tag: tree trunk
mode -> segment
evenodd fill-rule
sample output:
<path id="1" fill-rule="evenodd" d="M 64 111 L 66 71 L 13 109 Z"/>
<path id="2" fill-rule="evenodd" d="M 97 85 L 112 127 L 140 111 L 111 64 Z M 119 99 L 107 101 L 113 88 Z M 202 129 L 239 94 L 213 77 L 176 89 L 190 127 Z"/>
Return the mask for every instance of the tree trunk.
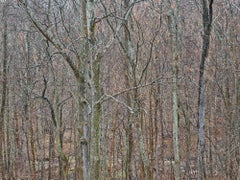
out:
<path id="1" fill-rule="evenodd" d="M 212 21 L 212 8 L 213 0 L 208 1 L 206 0 L 202 0 L 202 8 L 203 12 L 202 16 L 203 26 L 203 36 L 201 60 L 199 70 L 199 87 L 198 91 L 199 95 L 198 100 L 198 178 L 199 180 L 206 179 L 205 158 L 205 62 L 208 56 L 211 29 Z"/>
<path id="2" fill-rule="evenodd" d="M 95 36 L 94 2 L 93 0 L 89 0 L 87 3 L 87 26 L 89 42 L 89 55 L 88 60 L 90 64 L 89 70 L 91 74 L 88 76 L 90 82 L 91 96 L 92 101 L 91 102 L 92 115 L 91 118 L 91 129 L 90 156 L 90 167 L 91 171 L 90 176 L 91 179 L 100 179 L 101 162 L 100 155 L 100 141 L 101 125 L 102 109 L 102 105 L 99 101 L 102 95 L 102 91 L 100 75 L 101 69 L 101 53 L 97 48 Z"/>
<path id="3" fill-rule="evenodd" d="M 171 51 L 170 51 L 172 70 L 172 98 L 173 104 L 172 104 L 173 124 L 173 139 L 174 159 L 174 175 L 176 180 L 180 180 L 181 177 L 180 172 L 180 163 L 179 142 L 179 120 L 178 109 L 179 105 L 178 101 L 179 97 L 178 92 L 179 91 L 178 84 L 178 72 L 179 50 L 178 23 L 178 0 L 170 3 L 171 8 L 170 13 L 168 19 L 168 24 L 170 32 L 170 45 Z"/>
<path id="4" fill-rule="evenodd" d="M 3 59 L 2 66 L 3 69 L 2 74 L 3 78 L 2 83 L 2 90 L 1 94 L 2 94 L 1 100 L 0 119 L 0 172 L 2 175 L 3 180 L 5 175 L 4 164 L 4 153 L 3 149 L 4 139 L 4 120 L 6 108 L 7 94 L 7 55 L 8 57 L 7 50 L 7 24 L 6 17 L 3 17 L 4 21 L 3 34 L 3 56 L 2 61 Z M 6 11 L 5 9 L 4 12 Z"/>

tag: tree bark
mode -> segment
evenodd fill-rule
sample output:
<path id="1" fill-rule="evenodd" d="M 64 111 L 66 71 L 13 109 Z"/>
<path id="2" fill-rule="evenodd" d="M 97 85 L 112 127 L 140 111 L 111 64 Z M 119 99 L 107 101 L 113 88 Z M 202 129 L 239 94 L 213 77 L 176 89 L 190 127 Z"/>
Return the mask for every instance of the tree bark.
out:
<path id="1" fill-rule="evenodd" d="M 170 13 L 168 17 L 168 24 L 170 32 L 170 45 L 171 51 L 170 51 L 172 70 L 172 99 L 173 103 L 172 105 L 173 125 L 173 139 L 174 159 L 174 175 L 176 180 L 180 180 L 181 176 L 180 171 L 180 163 L 179 142 L 179 120 L 178 109 L 179 105 L 178 98 L 179 100 L 178 90 L 179 92 L 178 83 L 178 71 L 179 51 L 178 38 L 179 40 L 178 33 L 178 4 L 178 0 L 175 1 L 170 3 L 171 7 Z"/>
<path id="2" fill-rule="evenodd" d="M 3 148 L 4 140 L 4 120 L 6 108 L 7 94 L 7 55 L 8 57 L 7 48 L 7 26 L 6 15 L 5 17 L 6 10 L 4 10 L 4 15 L 3 20 L 4 18 L 3 36 L 3 56 L 2 69 L 3 75 L 2 73 L 3 78 L 2 83 L 2 97 L 1 101 L 0 118 L 0 173 L 2 174 L 2 178 L 4 178 L 5 173 L 4 172 L 4 152 Z"/>
<path id="3" fill-rule="evenodd" d="M 212 22 L 212 18 L 213 10 L 212 6 L 213 4 L 213 0 L 208 1 L 206 0 L 202 0 L 202 8 L 203 12 L 202 13 L 203 33 L 202 40 L 203 40 L 202 45 L 202 49 L 200 65 L 199 70 L 199 87 L 198 91 L 199 95 L 198 100 L 198 178 L 199 180 L 206 179 L 205 159 L 205 83 L 205 62 L 208 56 L 210 37 Z"/>

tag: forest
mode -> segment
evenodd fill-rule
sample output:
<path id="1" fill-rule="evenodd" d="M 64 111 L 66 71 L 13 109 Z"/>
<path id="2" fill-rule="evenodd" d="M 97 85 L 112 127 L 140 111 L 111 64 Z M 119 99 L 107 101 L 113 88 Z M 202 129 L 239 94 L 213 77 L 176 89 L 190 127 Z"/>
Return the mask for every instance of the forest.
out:
<path id="1" fill-rule="evenodd" d="M 182 180 L 234 180 L 240 178 L 240 14 L 240 0 L 0 0 L 0 151 L 0 179 L 67 180 Z"/>

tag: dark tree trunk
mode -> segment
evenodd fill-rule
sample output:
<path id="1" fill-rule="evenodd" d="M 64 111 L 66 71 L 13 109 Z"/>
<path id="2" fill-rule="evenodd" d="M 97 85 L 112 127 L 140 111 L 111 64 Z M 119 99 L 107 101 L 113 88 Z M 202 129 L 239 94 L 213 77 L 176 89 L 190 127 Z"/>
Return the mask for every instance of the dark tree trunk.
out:
<path id="1" fill-rule="evenodd" d="M 206 0 L 202 0 L 202 6 L 203 10 L 202 14 L 203 26 L 203 34 L 202 41 L 203 39 L 202 46 L 202 50 L 200 66 L 199 84 L 199 88 L 198 109 L 198 172 L 198 179 L 201 180 L 206 178 L 205 161 L 204 163 L 205 151 L 205 134 L 204 130 L 205 122 L 204 123 L 205 115 L 205 62 L 208 56 L 209 46 L 210 42 L 210 38 L 212 19 L 212 8 L 213 0 L 208 1 Z"/>

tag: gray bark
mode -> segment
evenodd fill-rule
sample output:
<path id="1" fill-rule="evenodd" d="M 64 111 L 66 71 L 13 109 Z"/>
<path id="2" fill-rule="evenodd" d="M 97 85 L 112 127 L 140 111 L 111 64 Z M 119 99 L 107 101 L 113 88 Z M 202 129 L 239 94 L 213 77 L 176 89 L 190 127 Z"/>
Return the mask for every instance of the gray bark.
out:
<path id="1" fill-rule="evenodd" d="M 172 86 L 172 99 L 173 103 L 172 105 L 173 111 L 172 109 L 173 117 L 173 138 L 174 158 L 174 175 L 176 180 L 180 180 L 181 176 L 180 171 L 180 163 L 179 142 L 179 123 L 178 108 L 179 104 L 178 99 L 179 99 L 178 90 L 179 92 L 178 85 L 178 67 L 179 53 L 179 49 L 178 34 L 179 36 L 178 29 L 178 2 L 177 0 L 173 2 L 171 2 L 171 7 L 170 14 L 168 18 L 169 22 L 170 38 L 171 46 L 170 44 L 171 51 L 170 55 L 171 53 L 172 74 L 173 76 L 172 81 L 173 85 Z"/>
<path id="2" fill-rule="evenodd" d="M 0 173 L 2 173 L 2 177 L 4 177 L 4 157 L 3 159 L 4 153 L 3 149 L 4 137 L 4 117 L 6 105 L 7 97 L 7 23 L 5 15 L 6 11 L 5 9 L 4 11 L 4 15 L 3 20 L 4 18 L 3 36 L 3 59 L 2 66 L 3 70 L 2 74 L 3 78 L 2 83 L 2 93 L 1 91 L 2 96 L 1 101 L 0 118 Z"/>
<path id="3" fill-rule="evenodd" d="M 211 29 L 212 21 L 212 8 L 213 0 L 208 1 L 206 0 L 202 0 L 202 8 L 203 12 L 202 16 L 203 24 L 203 35 L 202 40 L 203 38 L 202 46 L 202 50 L 200 66 L 199 70 L 200 70 L 199 80 L 199 84 L 198 111 L 198 178 L 199 180 L 206 179 L 206 175 L 205 162 L 204 157 L 205 159 L 205 106 L 205 62 L 208 56 Z"/>

